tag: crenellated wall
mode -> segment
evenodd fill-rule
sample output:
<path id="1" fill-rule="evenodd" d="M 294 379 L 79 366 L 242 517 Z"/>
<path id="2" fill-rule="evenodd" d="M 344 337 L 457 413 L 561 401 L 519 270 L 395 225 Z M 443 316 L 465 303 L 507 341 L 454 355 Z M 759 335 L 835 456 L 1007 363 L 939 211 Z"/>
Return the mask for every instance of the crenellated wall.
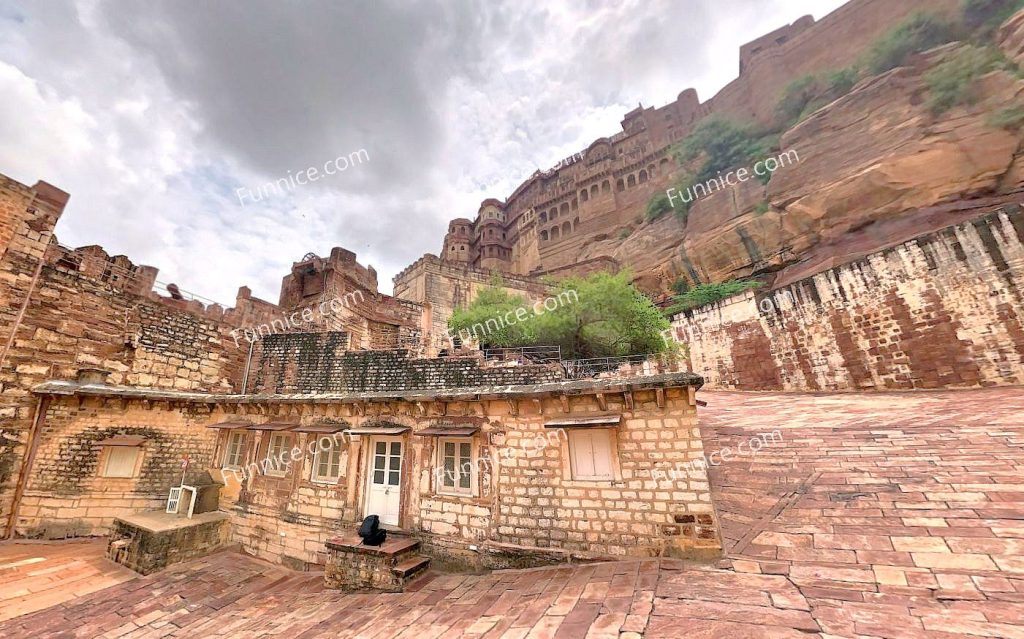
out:
<path id="1" fill-rule="evenodd" d="M 693 371 L 705 377 L 708 387 L 753 390 L 814 390 L 917 389 L 1024 384 L 1024 213 L 1017 205 L 919 237 L 766 293 L 750 292 L 677 315 L 672 322 L 676 339 L 689 346 Z"/>

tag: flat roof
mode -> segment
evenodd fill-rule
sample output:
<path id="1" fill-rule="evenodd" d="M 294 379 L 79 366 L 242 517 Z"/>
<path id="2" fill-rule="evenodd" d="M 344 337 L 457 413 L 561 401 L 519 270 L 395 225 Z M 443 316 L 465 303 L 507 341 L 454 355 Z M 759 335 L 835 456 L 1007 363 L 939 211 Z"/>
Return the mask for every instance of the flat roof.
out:
<path id="1" fill-rule="evenodd" d="M 520 398 L 556 394 L 580 395 L 666 388 L 693 387 L 700 388 L 705 380 L 700 376 L 686 371 L 663 374 L 622 378 L 602 378 L 579 380 L 568 380 L 537 384 L 371 392 L 269 394 L 233 394 L 167 390 L 122 385 L 86 384 L 64 380 L 50 380 L 34 386 L 32 390 L 34 394 L 60 396 L 88 396 L 214 404 L 311 403 L 346 403 L 401 400 L 410 401 L 448 401 Z"/>

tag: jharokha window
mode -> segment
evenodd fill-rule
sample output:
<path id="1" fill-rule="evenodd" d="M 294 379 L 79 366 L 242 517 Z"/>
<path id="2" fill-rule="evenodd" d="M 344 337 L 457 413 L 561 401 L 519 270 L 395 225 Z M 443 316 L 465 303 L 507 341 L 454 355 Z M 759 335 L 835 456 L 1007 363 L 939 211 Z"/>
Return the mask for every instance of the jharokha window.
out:
<path id="1" fill-rule="evenodd" d="M 312 481 L 327 483 L 336 483 L 341 474 L 341 444 L 330 437 L 323 437 L 318 440 L 313 462 Z"/>
<path id="2" fill-rule="evenodd" d="M 231 469 L 242 467 L 242 458 L 243 454 L 245 433 L 242 431 L 231 431 L 228 435 L 227 444 L 223 461 L 223 467 Z"/>
<path id="3" fill-rule="evenodd" d="M 467 438 L 440 438 L 438 450 L 438 464 L 441 470 L 438 483 L 438 492 L 463 495 L 473 495 L 475 481 L 472 448 L 472 440 Z"/>

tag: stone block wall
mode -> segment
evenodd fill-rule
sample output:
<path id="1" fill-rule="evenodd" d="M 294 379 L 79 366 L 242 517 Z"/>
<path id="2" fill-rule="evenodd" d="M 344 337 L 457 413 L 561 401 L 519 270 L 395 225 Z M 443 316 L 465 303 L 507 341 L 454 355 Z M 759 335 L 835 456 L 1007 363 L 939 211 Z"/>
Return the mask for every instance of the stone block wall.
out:
<path id="1" fill-rule="evenodd" d="M 433 255 L 425 255 L 396 276 L 394 282 L 394 294 L 396 298 L 418 303 L 429 309 L 429 334 L 428 354 L 434 354 L 451 346 L 447 338 L 447 323 L 455 309 L 464 308 L 470 304 L 482 290 L 494 282 L 494 273 L 462 264 L 446 262 Z M 523 296 L 532 301 L 542 300 L 547 294 L 548 287 L 535 278 L 506 274 L 501 274 L 501 286 L 511 294 Z"/>
<path id="2" fill-rule="evenodd" d="M 120 400 L 89 398 L 79 404 L 78 398 L 57 398 L 48 400 L 35 457 L 15 524 L 16 535 L 33 538 L 51 538 L 103 534 L 107 533 L 115 517 L 138 511 L 164 507 L 170 487 L 178 485 L 182 477 L 181 462 L 187 455 L 191 469 L 205 469 L 212 465 L 217 432 L 205 427 L 212 420 L 209 409 L 199 406 L 170 406 L 165 403 L 146 405 L 139 402 L 124 403 Z M 141 466 L 134 478 L 109 478 L 99 476 L 103 447 L 99 442 L 118 435 L 145 437 L 141 450 Z"/>
<path id="3" fill-rule="evenodd" d="M 655 392 L 635 393 L 632 411 L 620 402 L 620 397 L 608 400 L 608 411 L 623 414 L 622 424 L 613 430 L 620 477 L 613 481 L 601 482 L 572 480 L 569 475 L 568 442 L 565 436 L 552 443 L 551 432 L 542 425 L 548 417 L 533 414 L 503 423 L 506 433 L 497 453 L 500 461 L 491 534 L 495 541 L 520 546 L 558 549 L 609 556 L 674 554 L 687 555 L 713 554 L 720 548 L 708 480 L 703 467 L 687 465 L 705 455 L 697 423 L 696 407 L 690 403 L 684 388 L 667 390 L 664 410 L 658 407 Z M 589 398 L 578 399 L 582 406 L 573 410 L 574 415 L 605 412 Z M 504 455 L 500 448 L 529 451 L 541 440 L 547 440 L 539 454 Z M 666 472 L 673 467 L 686 469 L 671 480 L 651 475 L 656 468 Z M 427 523 L 431 530 L 444 534 L 451 530 Z"/>
<path id="4" fill-rule="evenodd" d="M 467 387 L 519 385 L 559 381 L 565 377 L 559 365 L 523 365 L 511 367 L 486 367 L 476 358 L 410 359 L 405 350 L 345 352 L 346 334 L 329 332 L 272 335 L 263 339 L 254 354 L 248 392 L 298 393 L 357 392 L 378 392 Z"/>
<path id="5" fill-rule="evenodd" d="M 689 347 L 693 371 L 704 376 L 708 387 L 756 390 L 832 390 L 909 389 L 984 386 L 1024 383 L 1024 212 L 1015 206 L 926 235 L 766 293 L 748 293 L 677 315 L 672 322 L 676 339 Z"/>
<path id="6" fill-rule="evenodd" d="M 159 530 L 150 530 L 131 519 L 114 519 L 107 553 L 109 558 L 143 575 L 147 575 L 165 568 L 170 565 L 206 555 L 227 545 L 230 538 L 230 524 L 227 517 L 218 512 L 191 521 L 192 525 Z"/>

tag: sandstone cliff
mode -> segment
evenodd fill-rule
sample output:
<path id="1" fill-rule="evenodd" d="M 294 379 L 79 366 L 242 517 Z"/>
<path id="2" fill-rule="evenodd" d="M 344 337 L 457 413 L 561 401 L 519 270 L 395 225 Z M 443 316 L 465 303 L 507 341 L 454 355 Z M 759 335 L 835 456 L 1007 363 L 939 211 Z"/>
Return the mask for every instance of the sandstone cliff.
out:
<path id="1" fill-rule="evenodd" d="M 680 276 L 716 281 L 772 272 L 777 286 L 968 218 L 1003 202 L 1024 202 L 1024 133 L 992 124 L 992 114 L 1024 104 L 1024 81 L 1014 71 L 995 70 L 974 83 L 975 103 L 934 115 L 927 103 L 926 72 L 965 45 L 955 43 L 934 49 L 887 73 L 861 80 L 847 95 L 823 107 L 783 134 L 780 147 L 798 151 L 801 162 L 777 171 L 766 187 L 753 180 L 695 201 L 685 225 L 671 215 L 640 224 L 623 240 L 614 235 L 582 245 L 578 261 L 608 254 L 633 269 L 641 286 L 653 292 L 663 291 Z M 1023 11 L 1004 24 L 997 40 L 1009 60 L 1024 61 L 1024 15 Z"/>

